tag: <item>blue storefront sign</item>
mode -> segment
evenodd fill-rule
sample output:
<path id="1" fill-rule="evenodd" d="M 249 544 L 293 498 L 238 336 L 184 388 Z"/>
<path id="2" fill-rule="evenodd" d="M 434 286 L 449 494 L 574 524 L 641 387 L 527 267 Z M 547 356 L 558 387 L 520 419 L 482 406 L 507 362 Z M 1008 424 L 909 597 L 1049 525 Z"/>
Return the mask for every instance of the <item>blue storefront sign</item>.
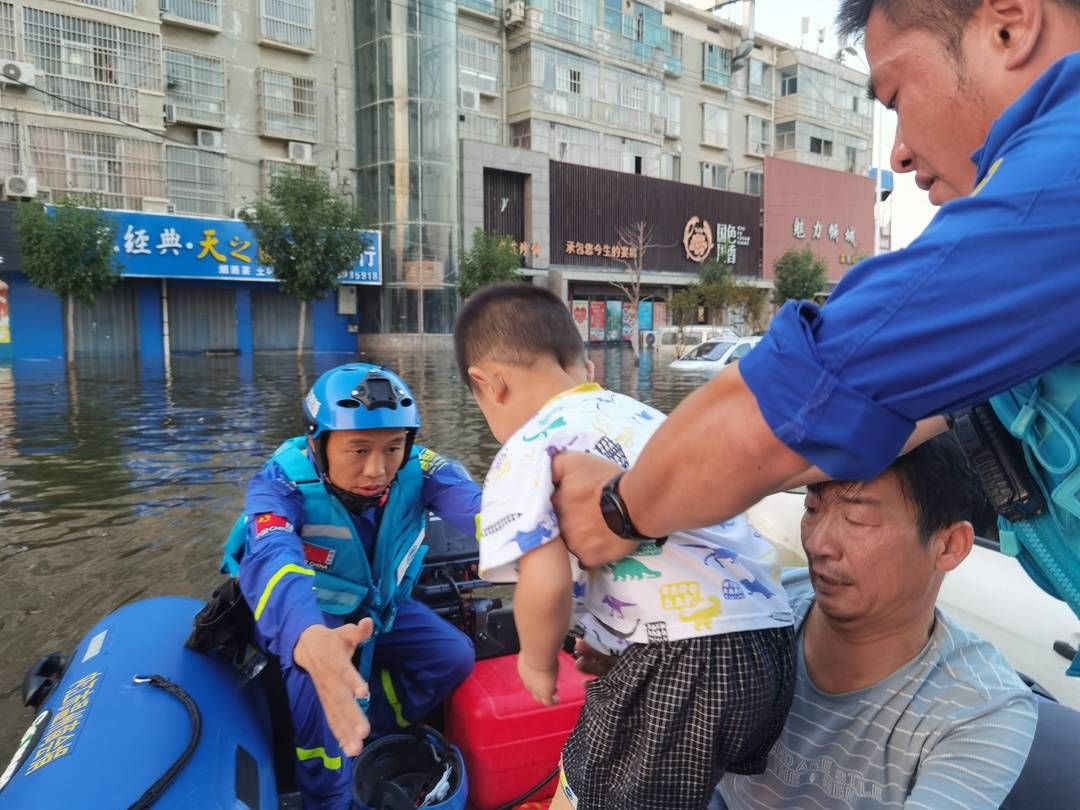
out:
<path id="1" fill-rule="evenodd" d="M 272 269 L 260 261 L 258 248 L 252 230 L 241 220 L 192 217 L 184 215 L 120 211 L 107 211 L 117 224 L 115 250 L 122 265 L 124 277 L 180 278 L 275 282 Z M 361 231 L 369 246 L 358 265 L 340 278 L 340 283 L 352 285 L 381 285 L 381 234 L 377 231 Z"/>

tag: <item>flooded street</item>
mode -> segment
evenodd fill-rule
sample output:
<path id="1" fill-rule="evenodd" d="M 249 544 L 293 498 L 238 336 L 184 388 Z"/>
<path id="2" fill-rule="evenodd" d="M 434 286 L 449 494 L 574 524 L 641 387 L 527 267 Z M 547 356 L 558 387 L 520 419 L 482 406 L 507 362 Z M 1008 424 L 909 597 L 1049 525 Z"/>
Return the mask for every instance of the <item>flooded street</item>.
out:
<path id="1" fill-rule="evenodd" d="M 65 375 L 62 364 L 26 363 L 0 367 L 0 756 L 8 756 L 31 716 L 19 696 L 24 671 L 34 659 L 53 650 L 68 652 L 101 616 L 132 600 L 166 593 L 205 597 L 220 579 L 217 569 L 223 540 L 241 508 L 247 480 L 283 439 L 301 432 L 300 400 L 318 373 L 349 358 L 340 355 L 309 358 L 302 374 L 290 354 L 240 357 L 176 357 L 168 379 L 163 370 L 125 361 L 82 360 L 74 375 Z M 482 477 L 497 447 L 457 374 L 451 352 L 401 353 L 362 358 L 385 364 L 400 372 L 413 388 L 422 410 L 421 442 L 463 463 L 476 478 Z M 599 382 L 670 412 L 703 378 L 677 374 L 648 354 L 636 369 L 629 350 L 591 350 Z"/>

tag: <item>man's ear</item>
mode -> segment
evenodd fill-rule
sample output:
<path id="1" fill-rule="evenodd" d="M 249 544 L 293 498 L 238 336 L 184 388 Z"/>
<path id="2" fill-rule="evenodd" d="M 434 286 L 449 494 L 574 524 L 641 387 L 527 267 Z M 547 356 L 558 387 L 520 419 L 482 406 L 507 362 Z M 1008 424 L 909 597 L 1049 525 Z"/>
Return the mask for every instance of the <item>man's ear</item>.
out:
<path id="1" fill-rule="evenodd" d="M 1044 17 L 1042 0 L 984 0 L 984 11 L 990 24 L 989 32 L 993 39 L 993 44 L 1005 58 L 1005 67 L 1011 71 L 1025 66 L 1032 58 L 1043 35 Z"/>
<path id="2" fill-rule="evenodd" d="M 931 540 L 935 547 L 935 567 L 938 571 L 945 572 L 951 571 L 958 567 L 970 553 L 973 546 L 974 532 L 972 524 L 967 521 L 959 521 L 936 532 Z"/>
<path id="3" fill-rule="evenodd" d="M 481 365 L 475 365 L 468 368 L 467 373 L 474 388 L 482 392 L 485 398 L 496 403 L 502 403 L 505 399 L 509 389 L 502 377 L 494 370 Z"/>

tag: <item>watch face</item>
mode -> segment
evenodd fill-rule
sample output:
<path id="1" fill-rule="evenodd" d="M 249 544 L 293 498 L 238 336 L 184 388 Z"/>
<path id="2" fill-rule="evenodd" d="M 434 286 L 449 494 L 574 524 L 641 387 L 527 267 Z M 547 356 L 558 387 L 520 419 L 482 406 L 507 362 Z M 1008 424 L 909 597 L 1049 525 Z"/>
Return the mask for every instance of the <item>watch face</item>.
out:
<path id="1" fill-rule="evenodd" d="M 612 532 L 621 537 L 625 537 L 627 528 L 623 514 L 616 500 L 616 496 L 612 493 L 606 490 L 602 494 L 600 501 L 600 506 L 602 514 L 607 525 Z"/>

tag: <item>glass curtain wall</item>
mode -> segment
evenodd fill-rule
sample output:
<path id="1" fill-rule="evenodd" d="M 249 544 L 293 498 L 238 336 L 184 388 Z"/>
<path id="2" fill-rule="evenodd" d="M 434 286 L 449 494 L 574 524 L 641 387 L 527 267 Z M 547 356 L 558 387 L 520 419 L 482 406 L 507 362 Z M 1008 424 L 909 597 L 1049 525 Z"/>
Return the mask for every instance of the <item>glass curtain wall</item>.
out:
<path id="1" fill-rule="evenodd" d="M 458 211 L 457 82 L 457 25 L 455 0 L 367 0 L 355 4 L 357 113 L 358 184 L 361 206 L 383 238 L 383 285 L 377 293 L 364 291 L 362 330 L 369 332 L 400 333 L 450 333 L 456 309 L 456 283 Z"/>

